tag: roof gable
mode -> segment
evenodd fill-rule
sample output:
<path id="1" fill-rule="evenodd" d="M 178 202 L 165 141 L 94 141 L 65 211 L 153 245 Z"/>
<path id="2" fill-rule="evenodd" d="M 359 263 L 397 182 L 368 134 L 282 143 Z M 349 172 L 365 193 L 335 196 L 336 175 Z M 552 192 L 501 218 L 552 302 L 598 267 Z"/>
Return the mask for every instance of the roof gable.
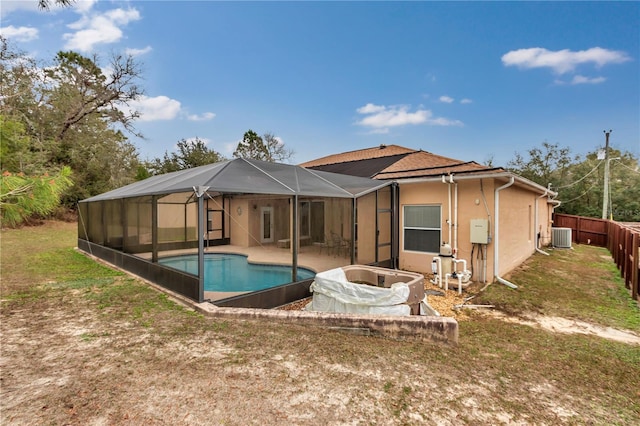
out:
<path id="1" fill-rule="evenodd" d="M 372 178 L 379 174 L 381 170 L 384 170 L 392 166 L 400 161 L 406 156 L 411 154 L 399 154 L 397 155 L 350 161 L 323 165 L 319 165 L 312 167 L 307 167 L 316 170 L 320 170 L 335 173 L 348 174 L 348 175 Z"/>
<path id="2" fill-rule="evenodd" d="M 501 173 L 506 170 L 499 168 L 491 168 L 472 161 L 463 161 L 442 156 L 425 151 L 407 148 L 396 145 L 380 146 L 328 156 L 301 164 L 302 167 L 371 178 L 378 179 L 388 179 L 399 180 L 405 178 L 429 177 L 457 173 Z"/>
<path id="3" fill-rule="evenodd" d="M 396 145 L 382 145 L 374 147 L 341 153 L 327 156 L 300 164 L 300 166 L 307 168 L 315 168 L 318 166 L 323 166 L 333 164 L 346 163 L 385 157 L 405 155 L 416 151 L 416 150 Z"/>

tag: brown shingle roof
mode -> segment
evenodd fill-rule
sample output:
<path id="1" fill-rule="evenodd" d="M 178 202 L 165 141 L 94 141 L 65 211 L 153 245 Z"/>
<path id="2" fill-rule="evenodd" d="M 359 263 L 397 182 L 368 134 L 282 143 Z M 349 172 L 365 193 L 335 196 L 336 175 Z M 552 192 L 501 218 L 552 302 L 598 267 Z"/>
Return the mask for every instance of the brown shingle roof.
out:
<path id="1" fill-rule="evenodd" d="M 422 177 L 439 176 L 444 174 L 488 172 L 504 172 L 504 169 L 488 167 L 477 163 L 473 161 L 465 162 L 458 160 L 423 151 L 418 151 L 404 157 L 400 160 L 381 171 L 376 176 L 377 179 L 396 179 Z"/>
<path id="2" fill-rule="evenodd" d="M 352 151 L 332 155 L 313 160 L 300 164 L 300 166 L 307 168 L 312 168 L 316 166 L 366 160 L 383 157 L 392 156 L 403 154 L 408 154 L 416 151 L 416 150 L 395 145 L 381 145 L 375 147 Z"/>
<path id="3" fill-rule="evenodd" d="M 498 173 L 506 171 L 500 168 L 491 168 L 472 161 L 466 162 L 446 157 L 420 150 L 415 150 L 395 145 L 380 146 L 342 153 L 328 156 L 301 164 L 302 167 L 348 174 L 360 175 L 380 179 L 397 179 L 440 176 L 449 174 Z M 381 161 L 384 157 L 388 161 Z"/>

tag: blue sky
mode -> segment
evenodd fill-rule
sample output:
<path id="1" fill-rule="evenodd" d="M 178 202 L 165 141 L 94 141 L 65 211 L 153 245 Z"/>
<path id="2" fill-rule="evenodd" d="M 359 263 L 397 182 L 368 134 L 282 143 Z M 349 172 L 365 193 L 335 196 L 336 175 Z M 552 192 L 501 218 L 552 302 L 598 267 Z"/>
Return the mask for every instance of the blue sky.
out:
<path id="1" fill-rule="evenodd" d="M 545 141 L 571 147 L 572 153 L 583 155 L 604 145 L 604 130 L 612 129 L 611 146 L 640 156 L 640 2 L 221 2 L 203 1 L 78 1 L 72 8 L 37 11 L 36 0 L 2 1 L 0 32 L 22 50 L 43 61 L 50 61 L 58 50 L 74 50 L 88 57 L 96 53 L 106 62 L 111 52 L 131 53 L 142 66 L 144 97 L 136 106 L 143 114 L 136 126 L 147 139 L 130 138 L 145 160 L 173 151 L 178 140 L 198 137 L 228 158 L 247 129 L 275 134 L 296 153 L 291 162 L 298 163 L 327 155 L 384 144 L 397 144 L 467 161 L 485 162 L 492 157 L 495 164 L 504 166 L 518 152 L 523 153 Z"/>

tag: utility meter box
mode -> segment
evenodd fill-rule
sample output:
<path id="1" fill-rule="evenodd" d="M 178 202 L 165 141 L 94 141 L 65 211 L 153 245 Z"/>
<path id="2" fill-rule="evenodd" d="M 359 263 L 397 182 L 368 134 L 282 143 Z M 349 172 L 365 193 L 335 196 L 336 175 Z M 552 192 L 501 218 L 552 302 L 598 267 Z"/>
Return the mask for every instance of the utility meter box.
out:
<path id="1" fill-rule="evenodd" d="M 473 244 L 488 244 L 489 228 L 488 219 L 471 219 L 470 226 L 470 242 Z"/>

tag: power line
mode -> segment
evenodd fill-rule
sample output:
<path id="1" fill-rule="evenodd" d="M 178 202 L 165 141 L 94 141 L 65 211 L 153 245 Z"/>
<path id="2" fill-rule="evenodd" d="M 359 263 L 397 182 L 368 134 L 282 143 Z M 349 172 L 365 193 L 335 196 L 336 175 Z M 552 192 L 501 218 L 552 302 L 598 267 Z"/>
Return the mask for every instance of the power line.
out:
<path id="1" fill-rule="evenodd" d="M 570 200 L 566 201 L 562 201 L 562 204 L 567 204 L 578 199 L 582 197 L 591 191 L 599 182 L 596 181 L 584 192 L 580 195 Z"/>
<path id="2" fill-rule="evenodd" d="M 597 170 L 600 165 L 604 160 L 600 160 L 593 169 L 584 176 L 578 180 L 567 185 L 560 186 L 555 189 L 561 189 L 565 188 L 570 187 L 580 182 Z"/>
<path id="3" fill-rule="evenodd" d="M 619 164 L 628 169 L 632 172 L 638 174 L 640 174 L 640 171 L 636 169 L 634 169 L 630 167 L 625 164 L 619 159 L 615 159 Z"/>

